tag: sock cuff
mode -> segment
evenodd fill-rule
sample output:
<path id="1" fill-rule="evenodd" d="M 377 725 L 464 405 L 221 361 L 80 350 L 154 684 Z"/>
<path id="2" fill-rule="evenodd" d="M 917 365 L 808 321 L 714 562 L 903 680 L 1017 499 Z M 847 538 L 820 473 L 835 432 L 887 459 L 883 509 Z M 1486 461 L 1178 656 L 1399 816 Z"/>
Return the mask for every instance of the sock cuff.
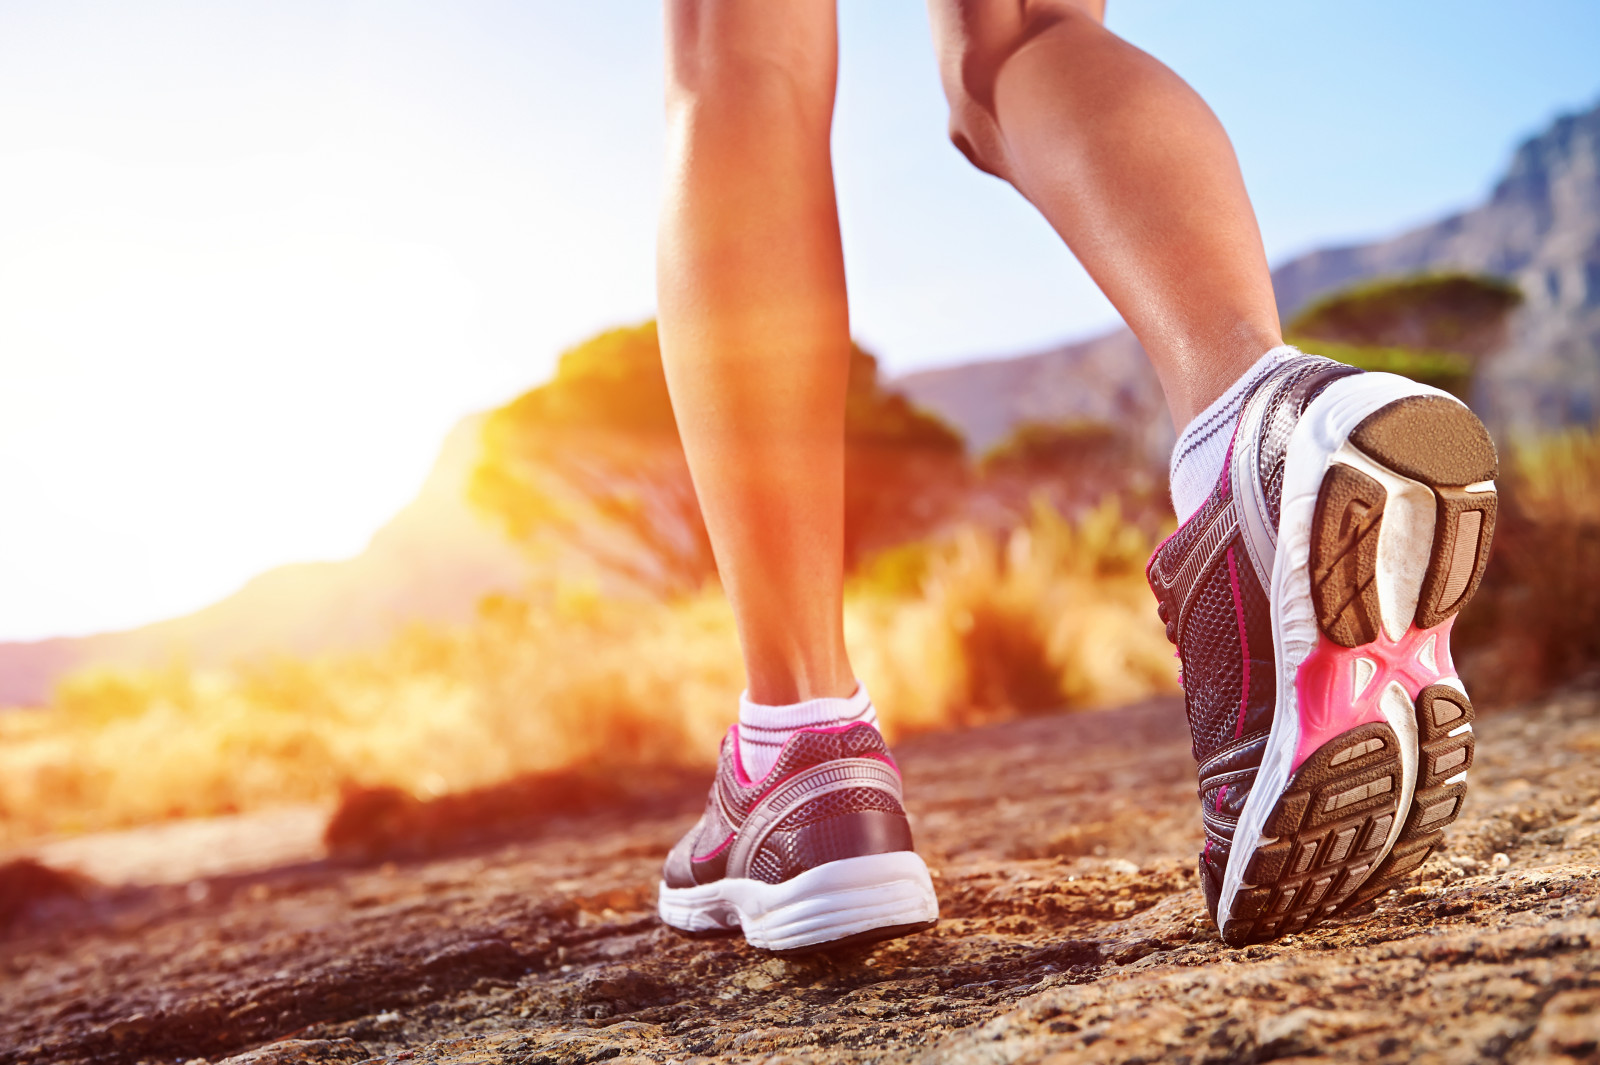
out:
<path id="1" fill-rule="evenodd" d="M 739 723 L 741 733 L 750 732 L 752 741 L 766 740 L 766 733 L 786 734 L 800 728 L 845 725 L 857 720 L 876 725 L 876 713 L 865 686 L 858 682 L 855 693 L 847 698 L 820 698 L 782 706 L 772 706 L 755 703 L 749 699 L 748 691 L 740 693 Z"/>
<path id="2" fill-rule="evenodd" d="M 1242 410 L 1243 402 L 1260 381 L 1282 363 L 1301 354 L 1295 346 L 1284 344 L 1265 353 L 1220 396 L 1184 428 L 1174 446 L 1169 467 L 1169 482 L 1175 511 L 1181 523 L 1194 513 L 1214 488 L 1227 447 Z"/>

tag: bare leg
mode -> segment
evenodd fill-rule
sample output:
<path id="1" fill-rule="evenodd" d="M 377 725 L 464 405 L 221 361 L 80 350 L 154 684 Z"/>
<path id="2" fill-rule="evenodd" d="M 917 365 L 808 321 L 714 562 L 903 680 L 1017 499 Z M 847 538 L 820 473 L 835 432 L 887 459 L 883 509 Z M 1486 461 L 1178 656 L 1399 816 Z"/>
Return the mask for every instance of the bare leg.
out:
<path id="1" fill-rule="evenodd" d="M 835 0 L 667 0 L 668 176 L 659 247 L 659 325 L 663 357 L 678 423 L 724 585 L 737 617 L 752 701 L 774 705 L 852 694 L 855 685 L 842 634 L 844 407 L 849 352 L 849 324 L 829 144 L 837 65 Z"/>
<path id="2" fill-rule="evenodd" d="M 976 165 L 1009 181 L 1044 214 L 1139 337 L 1162 382 L 1174 420 L 1181 430 L 1262 354 L 1281 343 L 1280 328 L 1260 235 L 1230 143 L 1215 117 L 1201 99 L 1168 68 L 1103 28 L 1104 0 L 929 0 L 945 89 L 951 104 L 951 137 Z"/>

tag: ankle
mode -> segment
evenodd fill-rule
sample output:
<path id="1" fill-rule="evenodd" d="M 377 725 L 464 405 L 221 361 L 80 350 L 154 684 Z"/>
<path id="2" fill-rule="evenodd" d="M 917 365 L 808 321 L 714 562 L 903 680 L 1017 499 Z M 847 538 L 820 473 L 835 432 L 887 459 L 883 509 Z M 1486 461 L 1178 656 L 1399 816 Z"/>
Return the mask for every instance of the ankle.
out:
<path id="1" fill-rule="evenodd" d="M 1206 357 L 1184 364 L 1173 380 L 1162 379 L 1174 424 L 1180 435 L 1203 415 L 1211 412 L 1217 403 L 1241 379 L 1255 369 L 1264 354 L 1288 348 L 1278 331 L 1241 327 L 1236 334 L 1207 352 Z"/>
<path id="2" fill-rule="evenodd" d="M 753 704 L 767 706 L 786 706 L 819 699 L 850 699 L 856 692 L 859 685 L 842 650 L 823 661 L 808 661 L 775 668 L 752 662 L 748 669 L 748 689 L 746 694 Z"/>
<path id="3" fill-rule="evenodd" d="M 1235 429 L 1245 402 L 1257 383 L 1284 361 L 1301 353 L 1290 345 L 1278 345 L 1261 355 L 1221 391 L 1182 429 L 1174 446 L 1169 469 L 1169 483 L 1174 511 L 1180 523 L 1196 513 L 1214 489 L 1224 469 Z"/>
<path id="4" fill-rule="evenodd" d="M 785 744 L 794 733 L 809 728 L 841 728 L 861 723 L 877 727 L 877 715 L 864 686 L 852 680 L 848 697 L 826 697 L 809 699 L 784 705 L 770 705 L 753 702 L 748 691 L 740 696 L 738 733 L 738 755 L 746 775 L 752 779 L 760 779 L 770 771 Z"/>

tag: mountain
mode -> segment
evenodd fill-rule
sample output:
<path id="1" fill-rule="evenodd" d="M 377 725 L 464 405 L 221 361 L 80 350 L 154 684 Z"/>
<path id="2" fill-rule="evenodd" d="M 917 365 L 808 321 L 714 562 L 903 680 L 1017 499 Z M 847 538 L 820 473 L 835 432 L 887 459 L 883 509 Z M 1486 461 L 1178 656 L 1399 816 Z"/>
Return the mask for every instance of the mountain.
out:
<path id="1" fill-rule="evenodd" d="M 375 645 L 409 621 L 449 622 L 469 620 L 484 594 L 520 589 L 532 570 L 504 536 L 468 507 L 465 486 L 477 456 L 484 415 L 464 419 L 446 438 L 439 457 L 417 497 L 374 535 L 364 551 L 351 559 L 283 566 L 263 573 L 231 595 L 193 614 L 122 632 L 0 644 L 0 707 L 38 704 L 48 698 L 58 678 L 85 666 L 158 666 L 176 660 L 203 667 L 272 654 L 303 654 Z"/>
<path id="2" fill-rule="evenodd" d="M 891 382 L 917 405 L 931 411 L 962 431 L 973 454 L 981 454 L 1005 438 L 1016 425 L 1027 422 L 1089 421 L 1129 427 L 1146 453 L 1163 461 L 1175 438 L 1160 385 L 1137 339 L 1125 327 L 1094 338 L 1031 355 L 983 361 L 908 374 Z"/>
<path id="3" fill-rule="evenodd" d="M 1515 280 L 1527 299 L 1512 323 L 1510 345 L 1481 372 L 1474 404 L 1502 431 L 1593 422 L 1600 411 L 1600 107 L 1563 117 L 1516 149 L 1508 169 L 1484 204 L 1385 240 L 1318 250 L 1280 265 L 1273 274 L 1281 315 L 1286 320 L 1316 297 L 1364 279 L 1446 269 L 1485 273 Z M 1135 338 L 1124 328 L 1103 336 L 1024 357 L 912 373 L 895 381 L 904 393 L 963 431 L 978 450 L 994 445 L 1020 422 L 1088 418 L 1134 426 L 1143 443 L 1159 454 L 1173 439 L 1159 388 Z"/>

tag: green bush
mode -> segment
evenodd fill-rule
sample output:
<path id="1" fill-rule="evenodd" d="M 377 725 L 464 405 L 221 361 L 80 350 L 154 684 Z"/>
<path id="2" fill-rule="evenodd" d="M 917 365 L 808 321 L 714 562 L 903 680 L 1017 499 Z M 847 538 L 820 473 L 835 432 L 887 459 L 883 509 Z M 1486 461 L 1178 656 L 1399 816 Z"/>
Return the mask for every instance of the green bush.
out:
<path id="1" fill-rule="evenodd" d="M 1309 337 L 1291 336 L 1288 341 L 1308 353 L 1320 355 L 1364 370 L 1394 373 L 1444 390 L 1464 399 L 1468 398 L 1474 369 L 1473 361 L 1454 352 L 1419 350 L 1402 347 L 1352 344 Z"/>

